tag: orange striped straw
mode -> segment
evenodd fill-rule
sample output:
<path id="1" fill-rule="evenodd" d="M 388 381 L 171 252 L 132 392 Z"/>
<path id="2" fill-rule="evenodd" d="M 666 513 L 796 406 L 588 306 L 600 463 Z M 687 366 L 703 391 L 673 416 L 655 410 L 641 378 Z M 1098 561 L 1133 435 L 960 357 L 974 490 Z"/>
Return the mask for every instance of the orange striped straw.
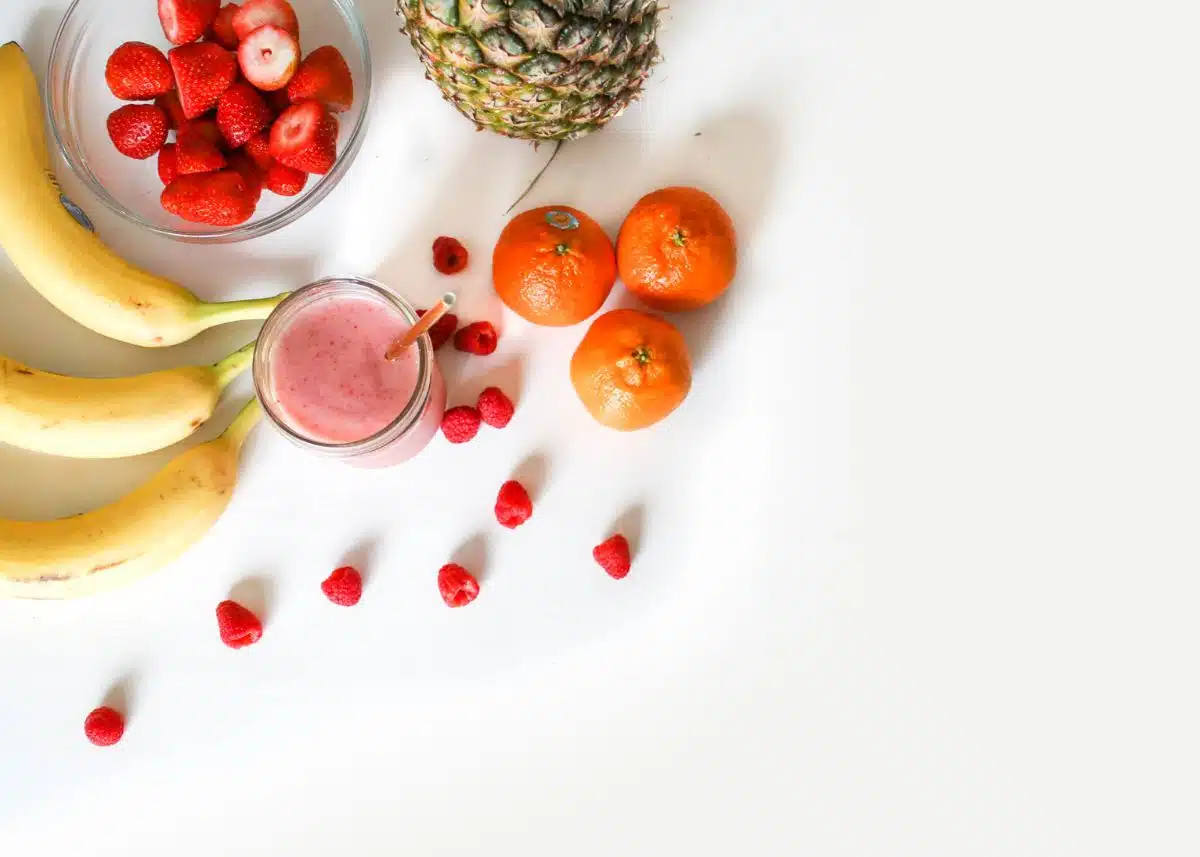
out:
<path id="1" fill-rule="evenodd" d="M 407 333 L 393 342 L 385 354 L 385 359 L 389 361 L 395 360 L 407 349 L 417 342 L 420 336 L 428 331 L 447 313 L 452 309 L 456 302 L 456 295 L 452 293 L 446 293 L 435 306 L 429 309 Z"/>

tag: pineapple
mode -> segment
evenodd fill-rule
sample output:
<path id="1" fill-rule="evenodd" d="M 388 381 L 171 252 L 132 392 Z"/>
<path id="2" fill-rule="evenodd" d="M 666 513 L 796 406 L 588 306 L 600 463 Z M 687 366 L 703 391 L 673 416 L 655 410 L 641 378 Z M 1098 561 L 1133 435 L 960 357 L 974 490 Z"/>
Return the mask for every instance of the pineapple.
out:
<path id="1" fill-rule="evenodd" d="M 519 139 L 542 141 L 575 139 L 601 127 L 622 112 L 638 95 L 659 55 L 656 40 L 658 17 L 657 0 L 397 0 L 397 12 L 406 19 L 405 29 L 426 68 L 428 77 L 437 83 L 446 98 L 479 127 Z"/>

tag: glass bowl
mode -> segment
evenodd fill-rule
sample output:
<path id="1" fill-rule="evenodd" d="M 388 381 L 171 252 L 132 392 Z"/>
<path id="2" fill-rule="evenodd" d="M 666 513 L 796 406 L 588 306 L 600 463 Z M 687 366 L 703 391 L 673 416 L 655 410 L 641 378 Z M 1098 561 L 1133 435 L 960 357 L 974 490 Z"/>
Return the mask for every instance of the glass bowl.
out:
<path id="1" fill-rule="evenodd" d="M 158 235 L 194 243 L 231 243 L 265 235 L 292 223 L 322 201 L 348 171 L 361 145 L 371 93 L 372 73 L 366 30 L 352 0 L 291 0 L 300 24 L 302 58 L 321 45 L 338 47 L 350 67 L 355 82 L 355 100 L 351 110 L 338 114 L 340 129 L 337 162 L 326 176 L 311 175 L 303 192 L 295 197 L 281 197 L 265 190 L 255 214 L 247 222 L 233 227 L 216 227 L 188 222 L 165 211 L 159 202 L 163 186 L 157 174 L 157 156 L 141 162 L 119 154 L 107 134 L 106 117 L 123 104 L 107 89 L 105 68 L 109 55 L 123 42 L 139 41 L 154 45 L 165 53 L 171 46 L 161 30 L 155 0 L 122 0 L 118 14 L 113 0 L 74 0 L 65 14 L 52 48 L 44 95 L 52 132 L 64 158 L 81 181 L 114 212 Z"/>

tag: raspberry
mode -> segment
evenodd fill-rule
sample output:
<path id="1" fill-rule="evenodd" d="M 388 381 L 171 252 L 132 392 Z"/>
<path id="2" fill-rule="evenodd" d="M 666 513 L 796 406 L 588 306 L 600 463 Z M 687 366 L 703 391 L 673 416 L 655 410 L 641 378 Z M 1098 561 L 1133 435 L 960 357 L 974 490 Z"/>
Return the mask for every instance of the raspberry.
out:
<path id="1" fill-rule="evenodd" d="M 593 556 L 597 563 L 614 579 L 623 579 L 629 572 L 631 567 L 630 546 L 625 536 L 618 534 L 611 537 L 593 549 Z"/>
<path id="2" fill-rule="evenodd" d="M 216 612 L 220 635 L 222 642 L 231 648 L 238 649 L 251 645 L 259 641 L 263 632 L 262 622 L 252 611 L 232 600 L 226 600 L 217 605 Z"/>
<path id="3" fill-rule="evenodd" d="M 447 313 L 435 323 L 429 332 L 434 350 L 438 350 L 452 338 L 457 330 L 459 321 L 458 316 L 452 313 Z M 424 316 L 427 310 L 421 309 L 417 311 L 418 318 Z"/>
<path id="4" fill-rule="evenodd" d="M 456 239 L 444 236 L 436 239 L 433 244 L 433 263 L 436 270 L 445 275 L 451 275 L 460 272 L 466 268 L 469 260 L 469 254 L 465 247 Z"/>
<path id="5" fill-rule="evenodd" d="M 119 712 L 110 707 L 104 706 L 95 709 L 86 716 L 84 727 L 85 734 L 90 742 L 97 746 L 110 746 L 117 743 L 123 735 L 124 729 L 124 718 Z"/>
<path id="6" fill-rule="evenodd" d="M 510 529 L 514 529 L 526 522 L 531 516 L 533 512 L 533 505 L 528 493 L 522 484 L 514 479 L 502 484 L 495 506 L 495 514 L 498 522 L 503 526 Z"/>
<path id="7" fill-rule="evenodd" d="M 480 414 L 475 408 L 468 406 L 457 406 L 446 411 L 443 417 L 441 425 L 443 433 L 449 442 L 459 444 L 467 442 L 474 438 L 478 432 L 481 422 Z"/>
<path id="8" fill-rule="evenodd" d="M 490 355 L 497 349 L 498 335 L 493 325 L 489 321 L 471 323 L 460 330 L 455 334 L 454 341 L 455 348 L 461 351 L 478 355 Z"/>
<path id="9" fill-rule="evenodd" d="M 353 567 L 347 566 L 336 569 L 320 586 L 328 599 L 334 604 L 347 607 L 356 605 L 362 596 L 363 582 L 360 572 Z"/>
<path id="10" fill-rule="evenodd" d="M 489 387 L 482 391 L 477 402 L 477 408 L 483 422 L 494 428 L 504 428 L 511 421 L 515 408 L 510 398 L 497 387 Z"/>
<path id="11" fill-rule="evenodd" d="M 457 564 L 451 563 L 440 568 L 438 576 L 438 584 L 441 595 L 447 606 L 454 608 L 464 606 L 475 600 L 479 592 L 479 584 L 475 577 L 463 567 Z"/>

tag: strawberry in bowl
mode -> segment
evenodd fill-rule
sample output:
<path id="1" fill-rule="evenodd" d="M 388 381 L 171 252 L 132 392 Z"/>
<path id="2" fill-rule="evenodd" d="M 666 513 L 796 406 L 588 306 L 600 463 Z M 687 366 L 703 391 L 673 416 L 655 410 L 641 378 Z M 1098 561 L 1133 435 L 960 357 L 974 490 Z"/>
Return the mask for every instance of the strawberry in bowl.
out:
<path id="1" fill-rule="evenodd" d="M 61 35 L 52 52 L 102 50 L 101 98 L 76 96 L 84 88 L 75 80 L 68 95 L 48 98 L 57 137 L 69 164 L 118 213 L 159 233 L 186 240 L 238 240 L 278 229 L 315 206 L 343 176 L 360 144 L 370 86 L 370 66 L 362 24 L 350 0 L 262 0 L 223 4 L 209 0 L 129 0 L 139 8 L 127 16 L 101 15 L 105 0 L 76 0 L 64 22 L 63 33 L 86 26 L 90 39 L 67 44 Z M 91 148 L 94 134 L 79 134 L 79 119 L 67 120 L 60 113 L 92 113 L 101 108 L 102 133 L 108 152 L 98 156 Z M 52 56 L 50 88 L 57 89 L 62 68 Z M 139 189 L 142 174 L 157 188 L 151 198 Z M 148 161 L 137 176 L 119 164 Z M 346 33 L 331 27 L 338 14 L 347 26 Z M 141 17 L 155 21 L 153 34 L 138 22 Z M 90 12 L 97 16 L 79 23 L 71 20 Z M 308 47 L 299 40 L 302 32 L 315 43 Z M 68 70 L 83 69 L 76 58 Z"/>

